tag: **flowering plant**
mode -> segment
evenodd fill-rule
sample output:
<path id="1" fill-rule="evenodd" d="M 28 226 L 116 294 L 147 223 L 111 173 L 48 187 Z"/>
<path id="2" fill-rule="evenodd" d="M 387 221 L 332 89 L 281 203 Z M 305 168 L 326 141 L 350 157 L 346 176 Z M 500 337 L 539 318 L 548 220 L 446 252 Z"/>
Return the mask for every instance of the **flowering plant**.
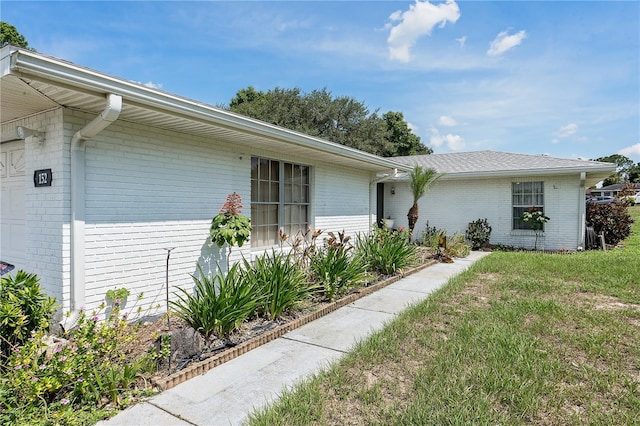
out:
<path id="1" fill-rule="evenodd" d="M 132 383 L 139 378 L 142 372 L 150 372 L 155 366 L 155 354 L 149 353 L 138 359 L 129 359 L 125 348 L 136 338 L 127 322 L 127 314 L 121 314 L 119 303 L 115 303 L 106 321 L 99 322 L 99 311 L 87 312 L 81 310 L 76 326 L 71 330 L 65 332 L 62 339 L 50 337 L 44 327 L 33 331 L 30 338 L 21 346 L 15 348 L 7 359 L 2 371 L 4 394 L 0 396 L 0 406 L 7 409 L 6 416 L 0 416 L 0 422 L 13 422 L 12 413 L 22 416 L 38 416 L 41 409 L 56 416 L 55 411 L 64 416 L 68 410 L 71 416 L 76 409 L 80 410 L 87 406 L 101 407 L 108 403 L 120 405 L 123 394 L 132 393 L 129 389 Z"/>
<path id="2" fill-rule="evenodd" d="M 537 243 L 540 233 L 544 228 L 544 224 L 550 220 L 549 216 L 544 215 L 543 211 L 537 208 L 533 207 L 524 212 L 523 213 L 521 219 L 524 222 L 529 224 L 532 230 L 534 230 L 536 236 L 535 241 L 534 249 L 537 250 Z"/>
<path id="3" fill-rule="evenodd" d="M 240 248 L 250 236 L 251 227 L 249 218 L 241 215 L 240 214 L 242 207 L 242 200 L 240 195 L 234 192 L 228 195 L 226 201 L 223 205 L 218 214 L 213 218 L 210 233 L 212 240 L 218 247 L 222 247 L 226 242 L 230 246 L 238 245 Z"/>

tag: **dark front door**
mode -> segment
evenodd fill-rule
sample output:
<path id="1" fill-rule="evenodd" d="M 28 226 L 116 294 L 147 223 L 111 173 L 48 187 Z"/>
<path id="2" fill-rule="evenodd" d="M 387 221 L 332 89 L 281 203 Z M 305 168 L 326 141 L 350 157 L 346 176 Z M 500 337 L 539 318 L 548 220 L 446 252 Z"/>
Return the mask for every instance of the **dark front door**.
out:
<path id="1" fill-rule="evenodd" d="M 376 206 L 377 223 L 380 228 L 384 226 L 383 222 L 384 218 L 384 187 L 385 187 L 384 183 L 377 183 L 377 192 L 376 196 L 377 202 Z"/>

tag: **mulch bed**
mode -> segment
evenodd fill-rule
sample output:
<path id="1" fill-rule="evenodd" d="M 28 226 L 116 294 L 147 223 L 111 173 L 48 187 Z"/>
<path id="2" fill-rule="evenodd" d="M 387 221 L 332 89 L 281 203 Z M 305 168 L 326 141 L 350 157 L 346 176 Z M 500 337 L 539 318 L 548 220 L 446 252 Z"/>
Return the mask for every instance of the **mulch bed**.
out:
<path id="1" fill-rule="evenodd" d="M 166 361 L 160 368 L 157 374 L 150 379 L 160 390 L 166 390 L 208 371 L 245 353 L 280 337 L 286 333 L 319 318 L 389 285 L 404 277 L 434 264 L 437 260 L 425 259 L 421 265 L 397 275 L 385 277 L 364 287 L 358 288 L 334 302 L 317 304 L 289 317 L 283 317 L 276 321 L 270 321 L 260 318 L 247 322 L 238 330 L 231 335 L 228 341 L 217 339 L 207 343 L 203 351 L 187 359 L 173 361 L 170 369 Z M 139 325 L 137 332 L 137 345 L 140 350 L 147 350 L 154 345 L 158 335 L 168 332 L 166 316 L 152 321 L 148 321 Z M 174 316 L 170 316 L 171 330 L 176 330 L 188 327 L 185 322 Z"/>

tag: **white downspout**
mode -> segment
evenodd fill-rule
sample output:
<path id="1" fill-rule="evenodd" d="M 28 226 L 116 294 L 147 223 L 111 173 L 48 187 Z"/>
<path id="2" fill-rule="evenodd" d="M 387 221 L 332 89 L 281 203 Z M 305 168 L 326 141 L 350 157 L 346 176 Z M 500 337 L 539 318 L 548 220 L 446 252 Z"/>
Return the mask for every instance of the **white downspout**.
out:
<path id="1" fill-rule="evenodd" d="M 85 182 L 85 142 L 95 136 L 118 118 L 122 109 L 122 96 L 108 93 L 106 106 L 102 113 L 76 133 L 71 139 L 70 152 L 71 165 L 70 170 L 71 190 L 70 194 L 71 204 L 71 243 L 70 248 L 71 270 L 71 302 L 70 311 L 77 312 L 85 303 Z"/>
<path id="2" fill-rule="evenodd" d="M 579 231 L 578 240 L 578 245 L 577 249 L 580 251 L 585 249 L 586 216 L 585 187 L 586 176 L 586 172 L 580 172 L 579 195 L 579 220 L 578 233 Z"/>

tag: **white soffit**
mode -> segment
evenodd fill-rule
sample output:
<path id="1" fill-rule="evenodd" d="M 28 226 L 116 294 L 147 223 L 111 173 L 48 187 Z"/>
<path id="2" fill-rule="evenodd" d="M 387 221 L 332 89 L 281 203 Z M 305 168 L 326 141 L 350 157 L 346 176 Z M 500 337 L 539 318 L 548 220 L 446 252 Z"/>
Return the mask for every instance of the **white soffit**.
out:
<path id="1" fill-rule="evenodd" d="M 2 123 L 59 106 L 98 115 L 104 109 L 106 94 L 113 93 L 123 96 L 123 111 L 118 119 L 122 120 L 241 145 L 251 153 L 251 149 L 271 151 L 322 161 L 374 172 L 392 169 L 409 170 L 410 168 L 394 161 L 323 140 L 298 133 L 184 98 L 173 95 L 135 83 L 112 77 L 63 61 L 36 53 L 13 48 L 9 72 L 4 68 L 1 82 L 2 110 Z M 7 51 L 2 47 L 4 66 Z"/>

